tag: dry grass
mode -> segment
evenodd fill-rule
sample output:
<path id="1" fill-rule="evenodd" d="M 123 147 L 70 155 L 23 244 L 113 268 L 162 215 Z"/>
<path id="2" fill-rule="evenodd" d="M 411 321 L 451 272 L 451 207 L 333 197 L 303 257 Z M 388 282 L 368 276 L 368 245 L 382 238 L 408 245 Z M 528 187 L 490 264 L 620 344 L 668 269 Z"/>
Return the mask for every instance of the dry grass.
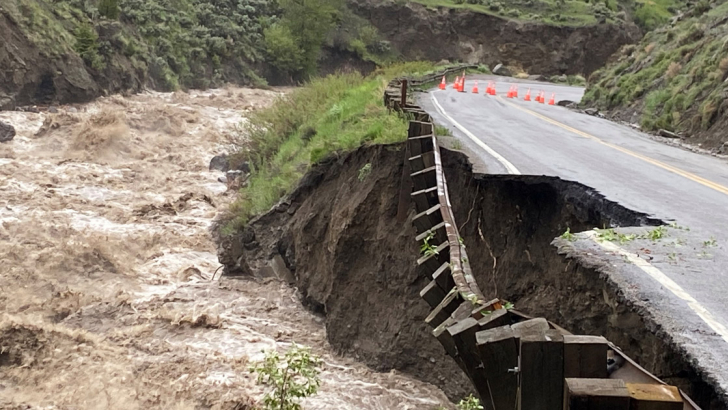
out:
<path id="1" fill-rule="evenodd" d="M 654 42 L 649 44 L 644 48 L 645 53 L 649 54 L 653 51 L 656 46 L 656 45 Z"/>
<path id="2" fill-rule="evenodd" d="M 681 71 L 682 67 L 681 63 L 675 62 L 671 62 L 667 69 L 666 74 L 667 78 L 671 79 L 675 77 Z"/>

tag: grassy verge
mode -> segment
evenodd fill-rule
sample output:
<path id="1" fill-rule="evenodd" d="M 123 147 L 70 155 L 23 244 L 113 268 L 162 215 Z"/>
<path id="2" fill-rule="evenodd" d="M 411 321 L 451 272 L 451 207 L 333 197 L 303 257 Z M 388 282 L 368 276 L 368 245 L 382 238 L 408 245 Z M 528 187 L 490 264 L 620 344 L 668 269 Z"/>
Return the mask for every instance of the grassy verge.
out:
<path id="1" fill-rule="evenodd" d="M 310 167 L 331 153 L 350 151 L 364 144 L 393 143 L 406 139 L 407 129 L 407 119 L 385 109 L 382 99 L 384 88 L 389 80 L 401 75 L 422 75 L 436 70 L 432 63 L 414 62 L 401 64 L 380 70 L 367 77 L 352 73 L 334 75 L 314 80 L 278 101 L 272 106 L 253 115 L 246 127 L 250 140 L 249 145 L 241 148 L 234 157 L 238 160 L 249 160 L 252 171 L 247 186 L 241 189 L 238 198 L 231 208 L 233 218 L 226 226 L 223 233 L 231 233 L 245 225 L 251 217 L 266 211 L 291 190 Z"/>

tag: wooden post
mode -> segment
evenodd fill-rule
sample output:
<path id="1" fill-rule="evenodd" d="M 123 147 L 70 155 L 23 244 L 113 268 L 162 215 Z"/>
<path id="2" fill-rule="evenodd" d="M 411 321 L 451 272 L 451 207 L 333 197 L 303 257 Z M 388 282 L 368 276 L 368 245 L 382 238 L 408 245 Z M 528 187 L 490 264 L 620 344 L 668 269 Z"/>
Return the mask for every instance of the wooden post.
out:
<path id="1" fill-rule="evenodd" d="M 493 409 L 498 410 L 508 410 L 516 408 L 518 389 L 518 377 L 517 373 L 518 361 L 518 344 L 511 326 L 507 325 L 476 333 L 476 340 L 480 356 L 484 366 L 486 377 L 491 394 Z"/>
<path id="2" fill-rule="evenodd" d="M 487 381 L 478 351 L 476 343 L 476 332 L 479 330 L 478 321 L 471 317 L 466 317 L 446 329 L 454 341 L 457 348 L 457 353 L 466 368 L 466 371 L 478 393 L 483 403 L 483 407 L 487 410 L 493 410 L 490 404 L 491 400 Z"/>
<path id="3" fill-rule="evenodd" d="M 408 81 L 407 79 L 403 79 L 401 83 L 401 97 L 400 102 L 402 109 L 405 109 L 407 104 L 407 91 Z"/>
<path id="4" fill-rule="evenodd" d="M 607 354 L 608 342 L 605 338 L 598 336 L 588 336 L 564 335 L 564 378 L 605 379 L 608 377 L 607 370 Z"/>
<path id="5" fill-rule="evenodd" d="M 630 410 L 630 394 L 623 380 L 619 379 L 598 379 L 576 378 L 565 378 L 565 387 L 564 410 Z"/>
<path id="6" fill-rule="evenodd" d="M 564 379 L 563 374 L 563 337 L 557 330 L 549 330 L 543 333 L 535 332 L 522 333 L 520 340 L 520 391 L 519 410 L 563 410 Z"/>

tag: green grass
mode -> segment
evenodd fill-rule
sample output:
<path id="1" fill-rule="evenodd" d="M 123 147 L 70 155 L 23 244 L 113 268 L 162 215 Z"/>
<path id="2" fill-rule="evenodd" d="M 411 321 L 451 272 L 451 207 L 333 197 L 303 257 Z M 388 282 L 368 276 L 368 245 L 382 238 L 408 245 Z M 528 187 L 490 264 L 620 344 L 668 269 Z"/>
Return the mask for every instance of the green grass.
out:
<path id="1" fill-rule="evenodd" d="M 405 73 L 422 74 L 434 71 L 432 63 L 412 62 L 384 68 L 367 77 L 356 74 L 339 74 L 313 80 L 268 108 L 254 114 L 246 127 L 251 143 L 233 156 L 250 161 L 252 170 L 248 185 L 240 190 L 238 198 L 231 208 L 233 218 L 224 231 L 228 233 L 243 226 L 255 215 L 265 212 L 292 189 L 306 172 L 315 164 L 332 153 L 351 151 L 365 144 L 382 144 L 398 142 L 406 139 L 408 125 L 405 118 L 386 109 L 382 103 L 383 90 L 388 80 Z M 360 175 L 362 182 L 368 174 L 366 169 Z"/>

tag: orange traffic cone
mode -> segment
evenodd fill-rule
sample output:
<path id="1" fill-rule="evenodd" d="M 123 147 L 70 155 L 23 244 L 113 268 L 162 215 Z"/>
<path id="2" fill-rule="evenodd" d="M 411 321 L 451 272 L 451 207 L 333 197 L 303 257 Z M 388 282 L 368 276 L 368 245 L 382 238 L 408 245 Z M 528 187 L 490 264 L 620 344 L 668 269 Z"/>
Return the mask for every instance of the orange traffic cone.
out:
<path id="1" fill-rule="evenodd" d="M 528 88 L 527 92 L 524 98 L 524 101 L 531 101 L 531 90 L 532 89 Z"/>
<path id="2" fill-rule="evenodd" d="M 460 92 L 464 92 L 465 84 L 465 77 L 464 75 L 461 77 L 460 84 L 458 91 Z"/>
<path id="3" fill-rule="evenodd" d="M 552 93 L 552 95 L 548 103 L 548 105 L 555 105 L 555 93 Z"/>
<path id="4" fill-rule="evenodd" d="M 538 102 L 542 104 L 544 103 L 544 96 L 545 92 L 543 91 L 541 91 L 539 95 L 539 99 Z"/>
<path id="5" fill-rule="evenodd" d="M 491 87 L 490 94 L 490 95 L 495 96 L 496 94 L 496 84 L 494 81 Z"/>
<path id="6" fill-rule="evenodd" d="M 514 86 L 511 85 L 507 94 L 507 98 L 513 98 L 514 94 Z"/>
<path id="7" fill-rule="evenodd" d="M 439 87 L 440 90 L 445 90 L 446 88 L 446 78 L 447 77 L 443 76 L 440 84 Z"/>
<path id="8" fill-rule="evenodd" d="M 459 76 L 456 76 L 456 78 L 453 84 L 453 89 L 457 90 L 459 85 Z"/>
<path id="9" fill-rule="evenodd" d="M 514 86 L 513 96 L 514 98 L 518 98 L 518 86 L 516 86 L 518 85 Z"/>
<path id="10" fill-rule="evenodd" d="M 478 94 L 479 93 L 478 86 L 478 82 L 477 79 L 474 83 L 474 86 L 472 90 L 472 93 Z"/>

